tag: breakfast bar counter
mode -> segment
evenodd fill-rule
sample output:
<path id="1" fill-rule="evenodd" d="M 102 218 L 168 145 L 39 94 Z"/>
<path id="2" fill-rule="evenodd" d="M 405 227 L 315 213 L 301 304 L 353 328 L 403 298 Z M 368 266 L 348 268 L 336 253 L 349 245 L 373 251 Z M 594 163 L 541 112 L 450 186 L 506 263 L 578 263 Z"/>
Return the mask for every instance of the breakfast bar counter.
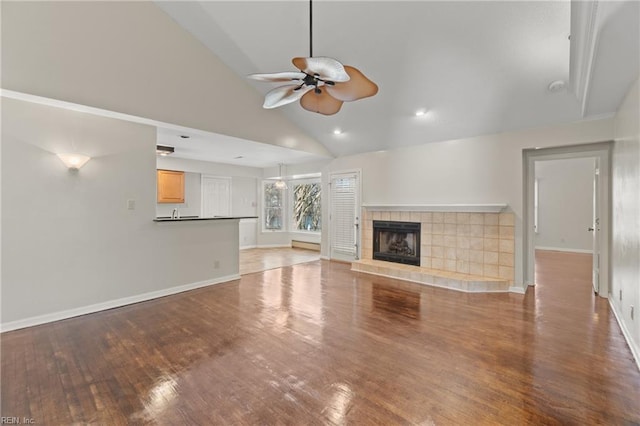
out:
<path id="1" fill-rule="evenodd" d="M 195 221 L 228 220 L 236 219 L 234 220 L 247 219 L 257 219 L 257 216 L 221 216 L 207 217 L 187 216 L 178 218 L 164 217 L 158 217 L 154 219 L 154 222 L 172 222 Z"/>

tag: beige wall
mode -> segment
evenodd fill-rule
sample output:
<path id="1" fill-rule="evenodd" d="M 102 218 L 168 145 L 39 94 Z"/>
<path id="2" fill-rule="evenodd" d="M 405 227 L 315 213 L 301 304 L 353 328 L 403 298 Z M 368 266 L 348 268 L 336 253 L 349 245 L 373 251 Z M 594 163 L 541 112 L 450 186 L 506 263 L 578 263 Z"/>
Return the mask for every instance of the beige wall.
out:
<path id="1" fill-rule="evenodd" d="M 281 146 L 311 153 L 330 156 L 325 147 L 305 134 L 276 110 L 266 110 L 261 107 L 263 99 L 242 77 L 236 75 L 203 45 L 152 2 L 118 1 L 86 2 L 1 2 L 2 88 L 151 119 L 159 121 Z"/>
<path id="2" fill-rule="evenodd" d="M 381 152 L 368 153 L 334 159 L 323 171 L 324 190 L 328 191 L 328 173 L 357 169 L 362 170 L 362 202 L 372 204 L 486 204 L 505 203 L 509 205 L 507 211 L 515 214 L 515 285 L 523 285 L 523 256 L 522 225 L 523 215 L 523 148 L 548 147 L 613 140 L 613 118 L 607 118 L 546 128 L 433 143 Z M 323 232 L 322 248 L 324 256 L 328 256 L 328 232 Z M 328 209 L 322 214 L 328 218 Z"/>
<path id="3" fill-rule="evenodd" d="M 636 81 L 626 97 L 615 118 L 615 141 L 613 150 L 612 173 L 613 202 L 612 217 L 612 280 L 610 302 L 614 308 L 640 368 L 640 167 L 640 82 Z M 635 310 L 634 319 L 630 318 L 632 306 Z"/>
<path id="4" fill-rule="evenodd" d="M 49 321 L 167 294 L 183 286 L 196 286 L 237 277 L 238 271 L 238 221 L 167 223 L 155 223 L 156 196 L 155 185 L 156 176 L 155 131 L 153 127 L 10 99 L 2 98 L 2 206 L 1 321 L 3 330 Z M 55 154 L 76 150 L 87 154 L 93 158 L 77 173 L 69 172 Z M 135 210 L 128 209 L 128 200 L 135 201 Z"/>

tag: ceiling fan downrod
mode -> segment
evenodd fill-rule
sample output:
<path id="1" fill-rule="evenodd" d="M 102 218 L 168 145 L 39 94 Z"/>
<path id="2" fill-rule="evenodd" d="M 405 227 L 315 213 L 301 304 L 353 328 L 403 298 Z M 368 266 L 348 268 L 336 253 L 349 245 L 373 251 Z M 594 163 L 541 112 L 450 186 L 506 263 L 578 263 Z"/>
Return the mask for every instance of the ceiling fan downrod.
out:
<path id="1" fill-rule="evenodd" d="M 310 57 L 313 57 L 313 50 L 312 31 L 313 22 L 312 15 L 312 0 L 310 0 L 309 3 L 309 17 L 310 15 L 309 22 L 309 27 L 310 35 L 309 39 L 310 47 Z"/>
<path id="2" fill-rule="evenodd" d="M 378 87 L 355 67 L 344 65 L 330 57 L 313 57 L 313 0 L 309 0 L 309 57 L 296 57 L 292 59 L 293 65 L 297 68 L 298 72 L 287 72 L 263 74 L 253 74 L 248 77 L 259 81 L 276 82 L 289 82 L 289 84 L 274 88 L 266 94 L 263 107 L 267 109 L 279 107 L 299 100 L 302 107 L 307 110 L 325 115 L 332 115 L 337 113 L 344 102 L 350 102 L 375 95 L 378 91 Z"/>

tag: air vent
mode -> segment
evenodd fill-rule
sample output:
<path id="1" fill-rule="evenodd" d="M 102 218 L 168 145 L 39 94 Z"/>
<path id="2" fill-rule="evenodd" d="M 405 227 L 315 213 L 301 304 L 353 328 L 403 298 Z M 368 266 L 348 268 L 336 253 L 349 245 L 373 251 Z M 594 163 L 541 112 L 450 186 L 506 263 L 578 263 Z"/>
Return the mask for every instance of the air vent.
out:
<path id="1" fill-rule="evenodd" d="M 175 149 L 174 147 L 169 146 L 157 145 L 156 148 L 156 153 L 157 155 L 166 156 L 174 153 Z"/>

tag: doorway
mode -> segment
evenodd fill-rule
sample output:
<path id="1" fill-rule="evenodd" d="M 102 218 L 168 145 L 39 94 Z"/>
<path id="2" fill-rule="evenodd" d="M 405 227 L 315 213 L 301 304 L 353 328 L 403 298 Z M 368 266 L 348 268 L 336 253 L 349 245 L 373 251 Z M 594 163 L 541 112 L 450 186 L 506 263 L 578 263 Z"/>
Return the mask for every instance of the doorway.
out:
<path id="1" fill-rule="evenodd" d="M 524 187 L 524 218 L 523 222 L 525 282 L 529 285 L 536 284 L 536 248 L 561 252 L 592 253 L 591 279 L 594 292 L 603 297 L 609 297 L 609 228 L 610 206 L 610 142 L 554 148 L 523 150 Z M 557 188 L 543 181 L 555 175 L 565 176 L 564 182 L 556 181 Z M 543 213 L 541 203 L 545 202 L 547 212 Z M 555 211 L 557 217 L 553 218 L 549 215 L 549 211 Z M 581 181 L 571 182 L 572 177 Z M 583 171 L 577 172 L 581 166 Z"/>
<path id="2" fill-rule="evenodd" d="M 359 233 L 360 187 L 360 172 L 355 170 L 350 172 L 332 173 L 329 177 L 330 198 L 329 203 L 330 219 L 329 248 L 329 255 L 330 259 L 350 262 L 359 259 L 360 254 Z"/>

